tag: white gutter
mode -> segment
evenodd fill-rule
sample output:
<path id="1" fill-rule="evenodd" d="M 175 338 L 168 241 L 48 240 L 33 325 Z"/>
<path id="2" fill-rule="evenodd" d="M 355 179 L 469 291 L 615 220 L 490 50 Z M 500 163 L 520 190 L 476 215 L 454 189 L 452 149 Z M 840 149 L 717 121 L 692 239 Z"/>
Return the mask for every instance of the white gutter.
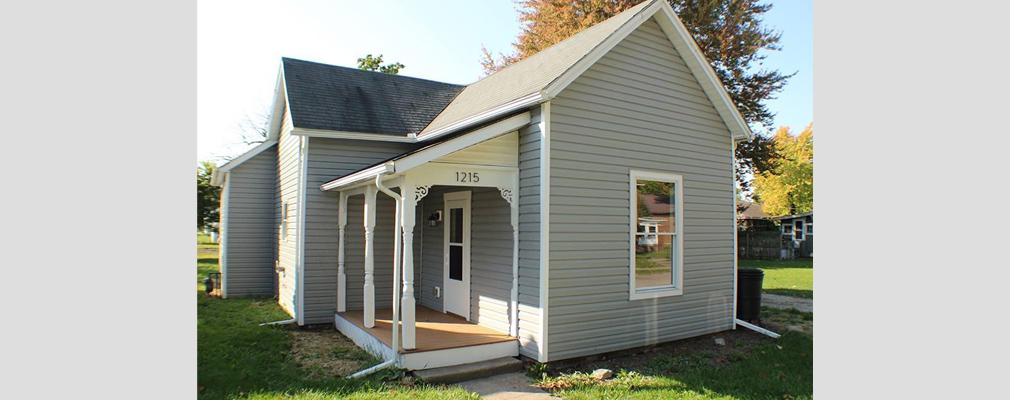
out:
<path id="1" fill-rule="evenodd" d="M 394 268 L 393 291 L 394 295 L 393 299 L 392 342 L 393 355 L 391 359 L 377 365 L 355 373 L 350 376 L 352 378 L 359 378 L 370 374 L 382 369 L 394 366 L 398 357 L 398 353 L 400 346 L 399 329 L 400 319 L 400 307 L 402 262 L 401 255 L 402 251 L 401 230 L 402 230 L 400 222 L 402 211 L 402 197 L 381 184 L 381 175 L 375 176 L 375 184 L 378 189 L 395 200 L 396 206 L 394 235 L 395 239 L 394 252 Z"/>
<path id="2" fill-rule="evenodd" d="M 735 322 L 736 324 L 755 331 L 763 334 L 773 338 L 777 338 L 781 337 L 781 335 L 772 331 L 763 328 L 749 323 L 740 319 L 736 319 Z"/>
<path id="3" fill-rule="evenodd" d="M 537 104 L 546 98 L 542 92 L 535 92 L 504 104 L 497 106 L 485 111 L 454 122 L 441 128 L 436 129 L 426 133 L 421 133 L 416 136 L 418 142 L 422 142 L 430 140 L 455 132 L 455 131 L 480 124 L 509 113 Z"/>

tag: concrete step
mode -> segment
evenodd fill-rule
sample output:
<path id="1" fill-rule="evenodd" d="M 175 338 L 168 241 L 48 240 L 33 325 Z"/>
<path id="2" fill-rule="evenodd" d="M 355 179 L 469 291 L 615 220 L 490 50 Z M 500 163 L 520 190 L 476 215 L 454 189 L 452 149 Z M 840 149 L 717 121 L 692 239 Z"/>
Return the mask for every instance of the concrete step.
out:
<path id="1" fill-rule="evenodd" d="M 434 383 L 453 383 L 482 378 L 510 372 L 521 371 L 523 364 L 519 359 L 511 357 L 505 357 L 496 359 L 473 363 L 423 370 L 413 371 L 414 376 L 427 382 Z"/>

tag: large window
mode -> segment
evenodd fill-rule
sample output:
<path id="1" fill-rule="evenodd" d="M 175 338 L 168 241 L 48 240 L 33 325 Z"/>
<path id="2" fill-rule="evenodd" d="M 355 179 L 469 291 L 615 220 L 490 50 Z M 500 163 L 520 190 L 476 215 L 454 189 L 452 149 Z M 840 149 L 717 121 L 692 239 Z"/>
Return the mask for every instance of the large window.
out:
<path id="1" fill-rule="evenodd" d="M 630 233 L 631 241 L 630 262 L 631 272 L 630 299 L 635 300 L 683 294 L 683 180 L 681 176 L 673 174 L 632 170 L 630 174 Z"/>

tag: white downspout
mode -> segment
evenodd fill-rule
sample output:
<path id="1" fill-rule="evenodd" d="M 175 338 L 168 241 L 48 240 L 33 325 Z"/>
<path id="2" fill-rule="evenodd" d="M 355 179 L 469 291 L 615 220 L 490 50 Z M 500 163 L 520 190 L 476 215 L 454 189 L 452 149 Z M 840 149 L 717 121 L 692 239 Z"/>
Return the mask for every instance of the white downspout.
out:
<path id="1" fill-rule="evenodd" d="M 396 364 L 400 344 L 399 331 L 401 286 L 401 257 L 402 247 L 400 218 L 401 220 L 402 197 L 384 186 L 381 181 L 383 175 L 378 175 L 375 180 L 375 184 L 378 189 L 395 200 L 396 206 L 394 238 L 395 236 L 394 255 L 393 304 L 392 335 L 392 342 L 393 354 L 392 358 L 372 367 L 366 369 L 352 374 L 349 378 L 359 378 L 370 374 L 381 369 L 387 368 Z"/>

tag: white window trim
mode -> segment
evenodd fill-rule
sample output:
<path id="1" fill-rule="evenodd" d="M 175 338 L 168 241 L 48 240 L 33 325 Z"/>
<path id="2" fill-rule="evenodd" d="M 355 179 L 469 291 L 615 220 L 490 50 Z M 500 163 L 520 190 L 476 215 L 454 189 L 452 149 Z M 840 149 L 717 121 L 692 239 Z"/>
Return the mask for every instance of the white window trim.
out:
<path id="1" fill-rule="evenodd" d="M 805 220 L 801 219 L 796 219 L 792 221 L 792 235 L 791 239 L 795 241 L 805 241 L 806 237 L 806 224 Z M 803 228 L 797 229 L 797 223 L 802 224 Z M 796 233 L 799 232 L 802 238 L 796 238 Z"/>
<path id="2" fill-rule="evenodd" d="M 682 175 L 653 171 L 631 170 L 629 174 L 629 213 L 630 217 L 629 226 L 629 274 L 630 278 L 629 287 L 629 300 L 650 299 L 671 296 L 678 296 L 683 294 L 683 282 L 684 270 L 683 255 L 684 251 L 683 240 L 683 196 L 684 188 Z M 652 180 L 675 183 L 675 225 L 674 234 L 676 247 L 676 265 L 672 267 L 676 282 L 671 285 L 654 287 L 638 290 L 635 285 L 636 279 L 635 265 L 638 221 L 637 192 L 637 183 L 639 179 Z"/>

